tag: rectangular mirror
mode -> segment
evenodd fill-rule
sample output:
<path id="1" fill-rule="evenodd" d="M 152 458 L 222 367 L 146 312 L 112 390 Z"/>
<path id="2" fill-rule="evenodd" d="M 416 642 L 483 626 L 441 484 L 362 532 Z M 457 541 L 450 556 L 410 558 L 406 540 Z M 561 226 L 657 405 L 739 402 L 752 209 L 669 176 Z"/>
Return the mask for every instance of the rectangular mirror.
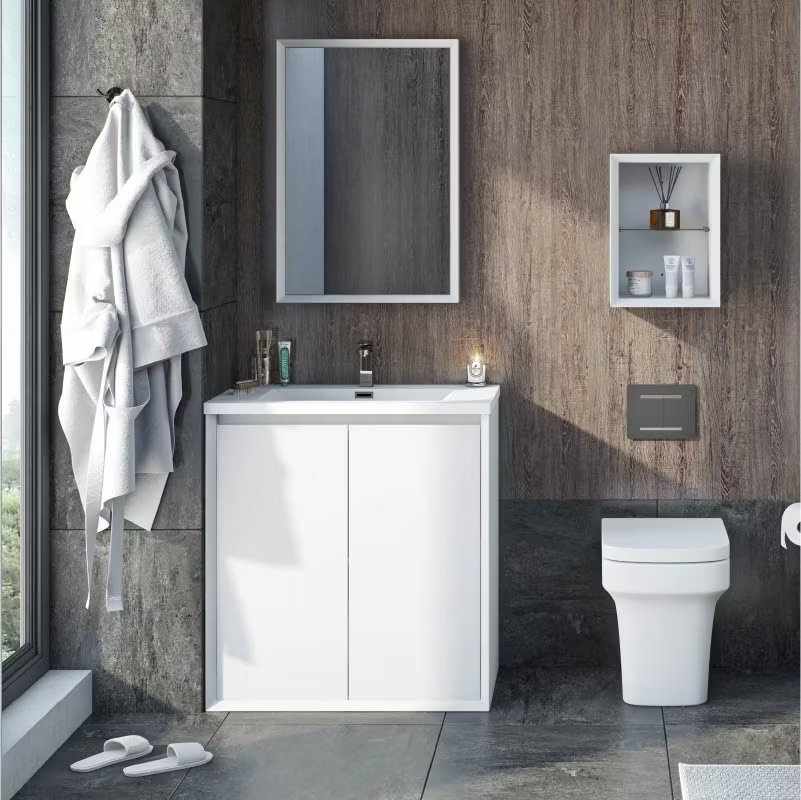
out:
<path id="1" fill-rule="evenodd" d="M 313 303 L 454 303 L 459 301 L 458 40 L 363 40 L 282 40 L 277 43 L 277 302 Z"/>

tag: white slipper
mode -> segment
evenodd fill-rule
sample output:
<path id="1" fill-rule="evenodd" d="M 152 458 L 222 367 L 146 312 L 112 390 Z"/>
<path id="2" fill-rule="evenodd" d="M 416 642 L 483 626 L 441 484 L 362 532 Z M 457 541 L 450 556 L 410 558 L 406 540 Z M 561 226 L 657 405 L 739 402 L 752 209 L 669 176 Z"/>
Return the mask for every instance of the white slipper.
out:
<path id="1" fill-rule="evenodd" d="M 122 770 L 127 777 L 136 777 L 186 769 L 205 764 L 212 760 L 213 754 L 205 750 L 201 744 L 196 742 L 187 742 L 183 743 L 168 744 L 166 757 L 127 767 Z"/>
<path id="2" fill-rule="evenodd" d="M 71 770 L 82 773 L 93 771 L 108 766 L 142 757 L 151 754 L 153 747 L 146 738 L 136 735 L 128 735 L 107 740 L 103 746 L 103 752 L 91 756 L 71 764 Z"/>

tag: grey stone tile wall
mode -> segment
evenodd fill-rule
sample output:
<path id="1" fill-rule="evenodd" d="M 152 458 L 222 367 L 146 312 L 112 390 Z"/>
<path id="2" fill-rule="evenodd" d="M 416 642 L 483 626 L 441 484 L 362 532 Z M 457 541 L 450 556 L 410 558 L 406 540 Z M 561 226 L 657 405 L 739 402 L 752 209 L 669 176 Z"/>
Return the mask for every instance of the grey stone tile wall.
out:
<path id="1" fill-rule="evenodd" d="M 799 662 L 799 577 L 801 564 L 798 548 L 789 543 L 786 550 L 780 547 L 781 516 L 791 501 L 675 501 L 659 500 L 659 517 L 674 517 L 693 516 L 722 518 L 730 540 L 731 573 L 729 590 L 718 601 L 713 632 L 711 662 L 713 666 L 750 671 L 768 670 L 783 666 L 797 666 Z"/>
<path id="2" fill-rule="evenodd" d="M 524 501 L 502 500 L 500 506 L 500 662 L 508 666 L 527 664 L 573 666 L 586 665 L 611 666 L 619 663 L 616 615 L 613 601 L 601 586 L 600 522 L 603 516 L 656 516 L 656 501 L 567 501 Z"/>
<path id="3" fill-rule="evenodd" d="M 58 0 L 51 4 L 51 162 L 50 169 L 51 371 L 51 631 L 53 667 L 88 667 L 95 671 L 95 711 L 201 710 L 201 661 L 203 497 L 203 400 L 232 384 L 235 361 L 236 267 L 236 148 L 238 53 L 238 0 L 147 3 L 94 0 L 79 4 Z M 72 171 L 83 162 L 107 118 L 108 104 L 94 92 L 114 85 L 131 89 L 142 104 L 157 137 L 176 154 L 189 230 L 186 278 L 200 311 L 210 346 L 183 357 L 183 399 L 176 418 L 175 472 L 170 476 L 152 534 L 128 526 L 125 548 L 126 608 L 121 614 L 106 614 L 102 596 L 106 573 L 95 575 L 96 590 L 91 609 L 84 609 L 83 547 L 83 511 L 71 468 L 69 451 L 56 414 L 63 376 L 59 328 L 74 233 L 65 206 Z M 97 562 L 103 562 L 107 535 L 103 533 Z"/>
<path id="4" fill-rule="evenodd" d="M 614 666 L 619 664 L 619 643 L 614 602 L 601 586 L 601 517 L 608 516 L 722 517 L 731 541 L 731 587 L 718 602 L 713 634 L 711 666 L 744 671 L 770 670 L 799 664 L 799 557 L 797 549 L 782 550 L 779 545 L 780 520 L 787 503 L 772 501 L 729 502 L 713 501 L 504 501 L 500 511 L 500 607 L 501 663 L 508 666 L 527 664 L 542 666 Z"/>
<path id="5" fill-rule="evenodd" d="M 104 611 L 109 532 L 100 533 L 93 574 L 91 607 L 86 611 L 85 543 L 83 529 L 51 532 L 51 667 L 92 669 L 95 713 L 162 711 L 194 712 L 202 706 L 202 531 L 126 531 L 124 545 L 124 611 L 112 613 Z"/>
<path id="6" fill-rule="evenodd" d="M 202 92 L 202 38 L 203 0 L 161 0 L 157 3 L 138 0 L 54 0 L 51 4 L 51 93 L 56 96 L 89 96 L 98 88 L 104 91 L 114 85 L 131 88 L 136 94 L 159 96 L 200 96 Z"/>

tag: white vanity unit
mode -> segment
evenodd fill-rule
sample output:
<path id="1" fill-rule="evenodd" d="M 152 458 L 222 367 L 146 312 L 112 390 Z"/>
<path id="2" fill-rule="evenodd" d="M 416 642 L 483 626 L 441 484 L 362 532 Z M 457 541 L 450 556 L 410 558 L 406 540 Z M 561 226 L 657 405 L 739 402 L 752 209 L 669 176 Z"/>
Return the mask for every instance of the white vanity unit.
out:
<path id="1" fill-rule="evenodd" d="M 209 710 L 488 710 L 498 669 L 498 387 L 440 386 L 308 386 L 266 387 L 241 396 L 228 392 L 206 403 L 206 705 Z"/>

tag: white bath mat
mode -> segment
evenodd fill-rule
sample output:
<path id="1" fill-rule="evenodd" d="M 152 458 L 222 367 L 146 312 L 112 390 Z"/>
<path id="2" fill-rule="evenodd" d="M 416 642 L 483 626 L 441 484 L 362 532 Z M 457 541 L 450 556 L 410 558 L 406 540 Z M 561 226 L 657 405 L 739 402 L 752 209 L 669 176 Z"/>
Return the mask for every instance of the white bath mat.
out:
<path id="1" fill-rule="evenodd" d="M 679 770 L 682 800 L 801 800 L 801 767 L 794 765 L 700 765 L 679 763 Z"/>

